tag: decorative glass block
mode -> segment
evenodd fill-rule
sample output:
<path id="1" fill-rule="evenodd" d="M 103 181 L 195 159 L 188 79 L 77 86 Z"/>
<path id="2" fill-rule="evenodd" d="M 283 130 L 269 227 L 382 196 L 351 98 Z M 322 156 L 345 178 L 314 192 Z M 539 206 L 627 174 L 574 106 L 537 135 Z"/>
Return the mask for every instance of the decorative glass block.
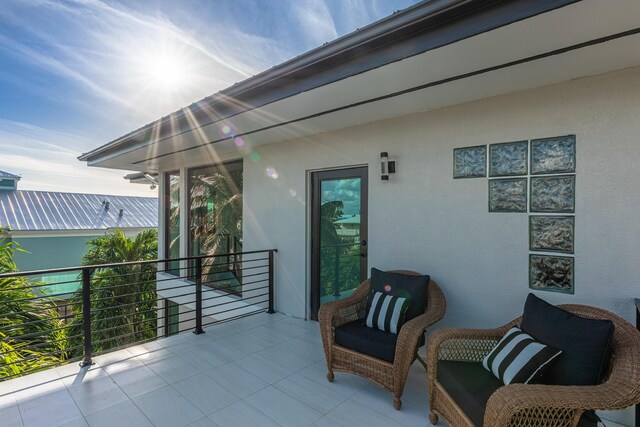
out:
<path id="1" fill-rule="evenodd" d="M 487 155 L 486 150 L 486 146 L 473 146 L 475 147 L 458 148 L 454 149 L 453 155 L 454 159 L 454 178 L 467 178 L 486 177 L 486 159 Z"/>
<path id="2" fill-rule="evenodd" d="M 531 177 L 531 189 L 530 212 L 555 213 L 573 213 L 575 210 L 575 175 L 563 175 L 565 176 L 542 177 Z"/>
<path id="3" fill-rule="evenodd" d="M 574 294 L 574 258 L 570 257 L 551 256 L 543 255 L 531 254 L 529 265 L 529 285 L 531 289 L 538 290 L 551 291 Z"/>
<path id="4" fill-rule="evenodd" d="M 489 145 L 489 176 L 494 177 L 503 176 L 526 175 L 528 163 L 528 141 L 513 142 L 496 144 Z"/>
<path id="5" fill-rule="evenodd" d="M 514 179 L 495 179 L 489 180 L 489 212 L 527 212 L 527 178 L 516 178 Z"/>
<path id="6" fill-rule="evenodd" d="M 574 217 L 570 216 L 530 216 L 530 251 L 551 251 L 569 253 L 573 253 L 574 249 Z"/>
<path id="7" fill-rule="evenodd" d="M 531 175 L 545 174 L 566 173 L 576 172 L 576 154 L 575 135 L 568 135 L 568 136 L 531 140 Z"/>

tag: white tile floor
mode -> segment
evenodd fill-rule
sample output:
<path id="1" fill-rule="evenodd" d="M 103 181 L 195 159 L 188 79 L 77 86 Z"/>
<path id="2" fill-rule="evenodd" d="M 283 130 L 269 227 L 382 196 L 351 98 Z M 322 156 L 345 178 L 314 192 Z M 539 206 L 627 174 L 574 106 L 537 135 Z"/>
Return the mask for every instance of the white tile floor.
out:
<path id="1" fill-rule="evenodd" d="M 82 369 L 73 364 L 0 384 L 0 426 L 5 427 L 41 427 L 74 426 L 108 427 L 257 426 L 425 426 L 427 422 L 426 374 L 417 362 L 412 369 L 406 389 L 401 412 L 393 409 L 391 395 L 359 377 L 337 373 L 335 383 L 327 383 L 325 362 L 317 323 L 290 318 L 279 314 L 259 314 L 253 316 L 208 328 L 203 335 L 184 334 L 96 357 L 94 367 Z"/>
<path id="2" fill-rule="evenodd" d="M 0 427 L 48 427 L 69 426 L 113 427 L 252 426 L 422 426 L 428 426 L 427 413 L 426 373 L 420 364 L 415 363 L 410 372 L 403 399 L 402 411 L 393 410 L 391 395 L 360 377 L 337 373 L 334 384 L 326 381 L 326 367 L 317 323 L 290 318 L 279 314 L 260 314 L 206 329 L 206 333 L 201 335 L 187 333 L 139 346 L 96 357 L 94 366 L 82 369 L 73 364 L 0 384 Z"/>

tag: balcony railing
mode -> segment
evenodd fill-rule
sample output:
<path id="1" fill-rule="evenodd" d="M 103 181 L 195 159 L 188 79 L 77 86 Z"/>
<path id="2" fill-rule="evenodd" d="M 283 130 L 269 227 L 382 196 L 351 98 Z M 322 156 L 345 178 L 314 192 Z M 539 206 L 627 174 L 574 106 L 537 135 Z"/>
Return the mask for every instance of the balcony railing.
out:
<path id="1" fill-rule="evenodd" d="M 276 249 L 132 262 L 0 274 L 0 307 L 0 381 L 79 360 L 82 366 L 90 365 L 94 356 L 188 330 L 200 335 L 206 326 L 262 312 L 274 313 L 274 257 Z M 7 299 L 13 292 L 18 292 L 18 298 Z"/>

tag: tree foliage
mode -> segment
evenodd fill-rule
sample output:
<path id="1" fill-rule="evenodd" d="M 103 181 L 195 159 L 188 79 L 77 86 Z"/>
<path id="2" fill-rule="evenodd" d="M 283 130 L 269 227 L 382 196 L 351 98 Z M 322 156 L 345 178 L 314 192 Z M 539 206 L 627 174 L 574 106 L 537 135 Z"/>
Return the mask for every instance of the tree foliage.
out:
<path id="1" fill-rule="evenodd" d="M 214 171 L 192 176 L 190 183 L 190 188 L 191 230 L 192 241 L 196 248 L 193 255 L 213 255 L 237 251 L 241 251 L 240 243 L 242 239 L 242 211 L 243 207 L 242 184 L 242 172 L 238 170 L 225 170 L 224 172 Z M 215 257 L 203 259 L 203 281 L 207 281 L 221 271 L 221 267 L 216 267 L 217 263 Z M 228 284 L 225 289 L 233 291 L 238 284 Z"/>
<path id="2" fill-rule="evenodd" d="M 92 340 L 94 354 L 133 343 L 152 339 L 156 337 L 156 308 L 157 304 L 156 283 L 157 264 L 153 263 L 119 266 L 92 268 L 91 283 L 91 298 Z M 135 238 L 129 238 L 120 230 L 115 230 L 111 234 L 88 241 L 89 249 L 81 262 L 86 266 L 152 260 L 157 259 L 158 243 L 157 229 L 140 232 Z M 69 331 L 71 347 L 78 347 L 73 354 L 79 357 L 82 353 L 82 333 L 83 329 L 82 308 L 82 292 L 80 289 L 72 298 L 74 317 Z"/>
<path id="3" fill-rule="evenodd" d="M 0 378 L 27 373 L 61 363 L 66 358 L 66 345 L 65 334 L 54 303 L 38 291 L 37 283 L 33 283 L 23 276 L 0 278 Z M 19 272 L 14 259 L 14 252 L 19 249 L 13 243 L 9 242 L 0 245 L 0 274 Z"/>
<path id="4" fill-rule="evenodd" d="M 319 220 L 321 248 L 320 266 L 321 296 L 332 295 L 338 296 L 342 292 L 352 289 L 358 285 L 360 272 L 360 250 L 359 243 L 340 235 L 336 228 L 335 222 L 343 216 L 344 206 L 342 201 L 330 201 L 321 205 Z"/>

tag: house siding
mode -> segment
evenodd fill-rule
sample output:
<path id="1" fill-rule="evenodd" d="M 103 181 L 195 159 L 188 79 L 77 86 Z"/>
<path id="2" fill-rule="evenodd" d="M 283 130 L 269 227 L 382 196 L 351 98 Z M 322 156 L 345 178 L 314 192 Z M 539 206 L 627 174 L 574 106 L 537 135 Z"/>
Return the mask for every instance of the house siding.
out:
<path id="1" fill-rule="evenodd" d="M 369 164 L 369 266 L 383 269 L 406 268 L 429 274 L 443 287 L 448 301 L 448 312 L 442 325 L 490 327 L 502 324 L 520 314 L 528 289 L 528 214 L 516 213 L 488 213 L 488 178 L 457 180 L 452 179 L 453 148 L 571 134 L 577 135 L 575 255 L 575 295 L 536 292 L 552 303 L 581 303 L 597 305 L 633 320 L 633 298 L 638 296 L 640 222 L 636 219 L 640 208 L 640 193 L 637 189 L 640 148 L 637 137 L 640 133 L 640 68 L 633 68 L 542 88 L 501 96 L 431 112 L 418 114 L 293 141 L 260 147 L 261 162 L 245 161 L 245 248 L 278 247 L 276 309 L 304 318 L 308 292 L 308 172 L 314 169 Z M 378 177 L 380 151 L 388 151 L 391 158 L 397 161 L 397 173 L 386 183 Z M 279 179 L 271 179 L 264 174 L 267 167 L 276 169 Z"/>
<path id="2" fill-rule="evenodd" d="M 95 236 L 48 237 L 36 237 L 24 238 L 14 237 L 12 241 L 19 245 L 19 248 L 27 252 L 18 251 L 14 254 L 14 258 L 20 270 L 25 271 L 71 267 L 82 265 L 82 257 L 88 250 L 87 241 L 100 236 Z"/>

